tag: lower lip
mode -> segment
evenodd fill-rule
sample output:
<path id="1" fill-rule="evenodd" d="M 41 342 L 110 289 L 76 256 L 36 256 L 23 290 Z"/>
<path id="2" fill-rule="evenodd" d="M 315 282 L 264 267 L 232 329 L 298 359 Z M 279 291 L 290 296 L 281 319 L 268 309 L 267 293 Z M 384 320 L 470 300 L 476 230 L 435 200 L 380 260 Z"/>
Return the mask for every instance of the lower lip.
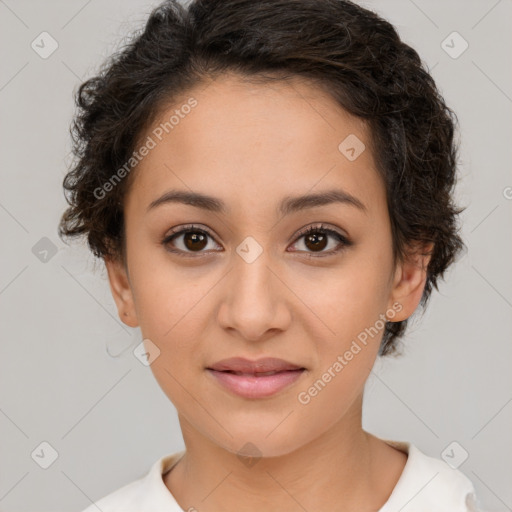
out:
<path id="1" fill-rule="evenodd" d="M 257 377 L 259 376 L 238 375 L 231 373 L 207 369 L 209 373 L 213 376 L 226 388 L 237 395 L 247 398 L 262 398 L 274 395 L 299 379 L 305 370 L 284 371 L 271 375 Z"/>

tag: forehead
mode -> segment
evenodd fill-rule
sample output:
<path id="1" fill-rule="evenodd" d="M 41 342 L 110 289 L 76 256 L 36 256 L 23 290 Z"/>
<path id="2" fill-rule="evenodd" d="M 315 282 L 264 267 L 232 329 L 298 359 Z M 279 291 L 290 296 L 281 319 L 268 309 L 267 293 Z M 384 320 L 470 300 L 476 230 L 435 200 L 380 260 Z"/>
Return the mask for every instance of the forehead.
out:
<path id="1" fill-rule="evenodd" d="M 383 199 L 383 185 L 375 169 L 369 130 L 363 121 L 345 111 L 321 88 L 309 81 L 298 79 L 260 83 L 243 80 L 236 76 L 226 75 L 189 91 L 163 111 L 141 139 L 144 143 L 150 137 L 155 145 L 137 166 L 133 190 L 128 200 L 135 207 L 144 209 L 167 189 L 181 189 L 206 193 L 226 199 L 226 203 L 251 204 L 262 199 L 267 203 L 292 194 L 302 194 L 340 186 L 366 204 L 371 204 Z"/>

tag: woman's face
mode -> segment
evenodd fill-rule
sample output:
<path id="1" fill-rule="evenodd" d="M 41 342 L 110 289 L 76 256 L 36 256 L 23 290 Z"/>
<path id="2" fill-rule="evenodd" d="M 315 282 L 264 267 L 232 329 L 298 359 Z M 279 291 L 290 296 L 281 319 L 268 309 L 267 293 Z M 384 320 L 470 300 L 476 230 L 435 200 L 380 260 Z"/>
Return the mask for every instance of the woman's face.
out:
<path id="1" fill-rule="evenodd" d="M 156 357 L 150 366 L 159 384 L 177 409 L 186 434 L 205 438 L 234 453 L 251 442 L 264 457 L 287 454 L 343 424 L 346 433 L 360 427 L 360 397 L 378 351 L 386 316 L 395 321 L 407 318 L 417 306 L 424 286 L 424 273 L 414 267 L 392 266 L 392 240 L 384 187 L 370 150 L 369 134 L 362 122 L 339 108 L 333 100 L 312 85 L 297 80 L 263 85 L 246 84 L 229 75 L 192 91 L 160 117 L 141 139 L 148 149 L 138 165 L 125 204 L 127 275 L 122 264 L 107 262 L 111 286 L 122 320 L 130 326 L 140 326 L 150 357 Z M 273 377 L 237 375 L 209 370 L 218 362 L 235 356 L 253 361 L 265 357 L 278 358 L 305 370 L 281 372 Z M 215 200 L 197 201 L 195 205 L 175 200 L 158 200 L 172 192 L 210 196 Z M 303 230 L 312 227 L 318 230 L 303 236 Z M 320 193 L 321 199 L 305 198 Z"/>

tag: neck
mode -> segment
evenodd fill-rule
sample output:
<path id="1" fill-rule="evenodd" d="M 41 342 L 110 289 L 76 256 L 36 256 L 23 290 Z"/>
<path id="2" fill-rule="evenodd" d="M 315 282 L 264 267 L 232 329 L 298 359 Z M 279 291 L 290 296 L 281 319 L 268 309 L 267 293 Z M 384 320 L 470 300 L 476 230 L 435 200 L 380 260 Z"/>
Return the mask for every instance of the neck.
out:
<path id="1" fill-rule="evenodd" d="M 226 450 L 200 434 L 180 416 L 180 422 L 186 446 L 186 453 L 180 461 L 164 478 L 165 484 L 184 510 L 240 512 L 254 512 L 264 510 L 317 510 L 321 508 L 329 510 L 339 510 L 341 502 L 344 510 L 378 510 L 386 501 L 401 473 L 406 459 L 403 453 L 399 464 L 395 450 L 362 429 L 361 424 L 362 399 L 355 409 L 317 439 L 286 455 L 242 461 L 238 455 Z M 393 465 L 389 464 L 392 451 L 395 457 Z"/>

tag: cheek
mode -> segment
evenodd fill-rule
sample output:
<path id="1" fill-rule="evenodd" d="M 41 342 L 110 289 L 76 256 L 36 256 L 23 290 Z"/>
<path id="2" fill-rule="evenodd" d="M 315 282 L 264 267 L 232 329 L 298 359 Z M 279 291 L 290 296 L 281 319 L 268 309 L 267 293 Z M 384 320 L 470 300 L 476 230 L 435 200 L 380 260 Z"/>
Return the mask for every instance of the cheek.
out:
<path id="1" fill-rule="evenodd" d="M 338 302 L 342 303 L 343 309 L 337 311 L 342 314 L 344 320 L 353 319 L 350 323 L 360 330 L 373 326 L 380 315 L 386 312 L 390 292 L 389 281 L 392 270 L 391 242 L 383 237 L 380 241 L 376 237 L 368 241 L 365 247 L 361 247 L 350 266 L 347 266 L 347 272 L 340 273 L 339 280 L 335 283 L 336 289 L 333 293 L 339 296 Z M 358 334 L 353 332 L 352 335 Z"/>
<path id="2" fill-rule="evenodd" d="M 310 393 L 306 389 L 305 400 L 320 414 L 321 409 L 325 407 L 323 414 L 332 419 L 339 416 L 358 394 L 363 391 L 364 384 L 373 366 L 377 356 L 385 326 L 384 316 L 386 312 L 389 291 L 388 283 L 391 261 L 391 256 L 376 243 L 359 250 L 344 259 L 342 265 L 318 281 L 318 287 L 305 286 L 305 281 L 301 281 L 303 288 L 300 293 L 307 298 L 307 304 L 316 315 L 307 315 L 312 319 L 303 325 L 309 330 L 309 337 L 315 340 L 315 349 L 318 359 L 318 365 L 310 381 L 316 383 Z M 303 295 L 308 287 L 310 293 Z"/>
<path id="3" fill-rule="evenodd" d="M 210 288 L 215 283 L 209 283 L 210 279 L 205 279 L 200 277 L 196 268 L 180 266 L 167 255 L 163 249 L 154 249 L 145 253 L 141 251 L 133 256 L 130 267 L 132 276 L 131 280 L 137 316 L 142 333 L 146 337 L 161 341 L 164 346 L 169 346 L 170 342 L 178 341 L 184 337 L 194 338 L 194 326 L 199 326 L 197 320 L 198 314 L 201 309 L 201 303 Z"/>
<path id="4" fill-rule="evenodd" d="M 329 339 L 333 339 L 337 349 L 341 350 L 346 343 L 350 344 L 350 340 L 366 329 L 375 325 L 380 315 L 386 312 L 389 290 L 387 284 L 389 277 L 385 262 L 372 258 L 355 255 L 350 259 L 345 260 L 342 266 L 329 272 L 317 280 L 315 286 L 310 282 L 296 280 L 300 285 L 297 295 L 305 298 L 304 302 L 315 315 L 307 315 L 318 324 L 317 336 L 321 332 Z M 381 325 L 379 321 L 377 328 Z"/>
<path id="5" fill-rule="evenodd" d="M 189 409 L 193 404 L 190 393 L 194 394 L 194 381 L 202 370 L 204 353 L 200 348 L 204 335 L 204 322 L 207 317 L 203 308 L 204 290 L 197 286 L 193 286 L 176 279 L 167 280 L 153 275 L 144 280 L 139 296 L 138 312 L 141 331 L 144 338 L 149 338 L 158 348 L 159 354 L 150 367 L 160 387 L 179 411 Z"/>

